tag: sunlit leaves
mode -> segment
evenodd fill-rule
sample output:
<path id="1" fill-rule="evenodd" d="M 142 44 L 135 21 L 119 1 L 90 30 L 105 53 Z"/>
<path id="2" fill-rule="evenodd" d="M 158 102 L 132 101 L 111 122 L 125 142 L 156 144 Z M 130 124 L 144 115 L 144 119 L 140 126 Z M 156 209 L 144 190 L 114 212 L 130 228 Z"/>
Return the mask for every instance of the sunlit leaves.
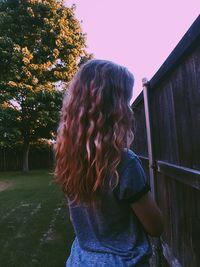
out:
<path id="1" fill-rule="evenodd" d="M 25 140 L 31 141 L 40 138 L 51 138 L 55 134 L 62 98 L 61 86 L 69 82 L 77 70 L 80 63 L 87 53 L 85 51 L 85 36 L 82 31 L 79 21 L 75 18 L 74 11 L 74 7 L 70 8 L 64 6 L 63 1 L 49 0 L 27 0 L 25 1 L 15 0 L 0 1 L 0 66 L 1 70 L 0 75 L 0 108 L 4 107 L 0 116 L 0 120 L 7 118 L 7 126 L 2 126 L 0 135 L 3 136 L 3 131 L 6 131 L 8 137 L 9 133 L 16 133 L 16 140 Z M 59 83 L 59 87 L 54 86 Z"/>

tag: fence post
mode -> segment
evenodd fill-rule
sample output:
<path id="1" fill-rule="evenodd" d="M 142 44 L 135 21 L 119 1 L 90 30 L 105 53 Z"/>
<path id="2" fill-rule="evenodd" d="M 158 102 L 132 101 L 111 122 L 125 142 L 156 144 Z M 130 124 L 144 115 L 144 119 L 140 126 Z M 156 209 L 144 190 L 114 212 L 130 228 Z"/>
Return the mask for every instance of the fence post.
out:
<path id="1" fill-rule="evenodd" d="M 142 79 L 143 93 L 144 100 L 145 120 L 146 125 L 147 141 L 148 150 L 149 168 L 150 181 L 151 191 L 154 199 L 157 200 L 157 197 L 155 185 L 155 180 L 157 167 L 156 162 L 154 156 L 153 137 L 152 134 L 153 134 L 152 129 L 152 123 L 150 114 L 149 99 L 149 88 L 150 88 L 148 80 L 145 78 Z M 162 248 L 161 243 L 159 238 L 152 238 L 153 254 L 154 256 L 152 262 L 152 266 L 156 266 L 158 267 L 162 266 L 161 254 Z"/>
<path id="2" fill-rule="evenodd" d="M 148 96 L 149 83 L 147 79 L 143 77 L 142 81 L 143 91 L 144 101 L 145 119 L 146 124 L 147 140 L 148 151 L 149 165 L 149 169 L 150 181 L 151 191 L 154 198 L 155 200 L 156 198 L 156 194 L 155 183 L 154 178 L 156 174 L 156 163 L 154 158 L 153 143 L 152 135 L 151 120 L 149 109 L 149 94 Z"/>

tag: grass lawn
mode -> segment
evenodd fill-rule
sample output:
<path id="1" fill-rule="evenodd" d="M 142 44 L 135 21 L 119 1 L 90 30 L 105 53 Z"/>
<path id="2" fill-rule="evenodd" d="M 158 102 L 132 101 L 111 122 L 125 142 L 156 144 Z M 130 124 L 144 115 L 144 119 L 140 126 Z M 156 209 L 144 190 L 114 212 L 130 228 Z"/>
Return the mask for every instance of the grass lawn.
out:
<path id="1" fill-rule="evenodd" d="M 65 266 L 66 259 L 69 255 L 70 249 L 74 236 L 73 230 L 69 219 L 67 207 L 64 199 L 63 194 L 58 186 L 52 182 L 53 177 L 50 172 L 46 171 L 32 171 L 28 174 L 24 174 L 20 172 L 12 172 L 0 173 L 0 198 L 0 266 L 5 267 L 60 267 Z"/>

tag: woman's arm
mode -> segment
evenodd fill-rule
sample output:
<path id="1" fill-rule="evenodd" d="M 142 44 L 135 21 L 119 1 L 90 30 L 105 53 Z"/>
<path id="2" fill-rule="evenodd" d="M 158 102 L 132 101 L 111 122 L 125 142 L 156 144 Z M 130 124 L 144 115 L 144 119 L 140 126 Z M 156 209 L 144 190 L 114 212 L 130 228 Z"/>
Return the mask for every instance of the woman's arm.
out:
<path id="1" fill-rule="evenodd" d="M 132 208 L 142 225 L 149 235 L 153 237 L 157 237 L 161 235 L 163 231 L 163 217 L 161 212 L 153 198 L 151 193 L 149 192 L 144 195 L 137 201 L 132 204 L 131 205 Z"/>

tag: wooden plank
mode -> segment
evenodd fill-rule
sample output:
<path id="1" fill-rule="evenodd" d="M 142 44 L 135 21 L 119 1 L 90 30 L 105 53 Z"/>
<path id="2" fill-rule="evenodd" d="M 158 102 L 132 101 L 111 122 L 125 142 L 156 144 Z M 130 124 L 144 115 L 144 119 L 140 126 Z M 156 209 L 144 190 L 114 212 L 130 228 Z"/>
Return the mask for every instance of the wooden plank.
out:
<path id="1" fill-rule="evenodd" d="M 164 220 L 164 231 L 162 235 L 162 236 L 167 243 L 171 245 L 172 243 L 172 233 L 171 235 L 172 229 L 172 207 L 170 189 L 170 185 L 171 179 L 160 173 L 157 176 L 157 186 L 158 202 L 159 206 L 162 211 Z"/>
<path id="2" fill-rule="evenodd" d="M 194 50 L 193 54 L 191 56 L 187 61 L 186 67 L 187 79 L 187 85 L 189 89 L 189 101 L 191 116 L 191 122 L 192 128 L 190 129 L 191 133 L 191 139 L 192 145 L 191 149 L 192 153 L 192 167 L 195 169 L 200 169 L 200 140 L 199 136 L 200 132 L 200 59 L 199 61 L 200 55 L 200 45 L 198 48 Z"/>
<path id="3" fill-rule="evenodd" d="M 187 83 L 187 78 L 186 76 L 187 74 L 185 70 L 185 66 L 186 62 L 183 63 L 181 67 L 178 68 L 174 74 L 173 78 L 171 79 L 174 101 L 175 116 L 176 126 L 178 150 L 179 164 L 191 168 L 192 166 L 192 149 L 191 151 L 192 138 L 191 129 L 192 131 L 191 116 L 190 105 L 188 99 L 189 92 L 190 88 L 188 88 Z"/>
<path id="4" fill-rule="evenodd" d="M 170 265 L 172 267 L 182 267 L 182 266 L 176 257 L 174 256 L 172 251 L 168 245 L 161 239 L 162 248 L 163 250 L 163 254 L 167 261 Z"/>
<path id="5" fill-rule="evenodd" d="M 152 114 L 150 108 L 149 93 L 149 89 L 148 82 L 146 78 L 143 78 L 142 82 L 143 84 L 144 103 L 145 117 L 146 132 L 147 140 L 148 153 L 149 163 L 149 171 L 150 181 L 151 191 L 154 198 L 156 201 L 156 197 L 155 178 L 156 174 L 155 169 L 151 167 L 154 163 L 154 156 L 153 141 L 152 134 L 153 136 L 152 121 Z"/>
<path id="6" fill-rule="evenodd" d="M 148 155 L 147 144 L 147 140 L 146 129 L 145 120 L 144 107 L 143 105 L 139 105 L 136 110 L 134 110 L 135 123 L 134 128 L 134 138 L 132 146 L 133 150 L 137 153 L 142 154 L 146 156 Z"/>
<path id="7" fill-rule="evenodd" d="M 158 172 L 165 174 L 179 181 L 180 182 L 190 186 L 199 190 L 200 190 L 200 171 L 176 165 L 161 161 L 157 161 Z"/>
<path id="8" fill-rule="evenodd" d="M 184 167 L 169 163 L 163 161 L 157 160 L 155 166 L 157 166 L 157 171 L 161 173 L 169 176 L 183 183 L 199 190 L 200 190 L 200 171 L 189 168 Z M 142 162 L 144 162 L 145 165 L 148 165 L 148 157 L 145 157 L 141 155 L 138 155 L 140 158 Z"/>
<path id="9" fill-rule="evenodd" d="M 161 152 L 162 143 L 160 139 L 160 133 L 161 129 L 160 127 L 160 123 L 158 123 L 158 114 L 160 114 L 156 111 L 158 111 L 159 101 L 160 88 L 154 88 L 154 89 L 150 95 L 151 110 L 153 118 L 155 118 L 152 120 L 153 136 L 153 143 L 155 158 L 160 158 Z"/>
<path id="10" fill-rule="evenodd" d="M 174 102 L 171 83 L 171 76 L 169 79 L 161 84 L 159 90 L 157 88 L 155 96 L 153 93 L 152 98 L 156 98 L 156 106 L 155 103 L 153 118 L 154 116 L 154 128 L 152 129 L 157 129 L 156 133 L 156 137 L 154 137 L 154 145 L 157 146 L 157 139 L 159 143 L 159 155 L 156 155 L 156 158 L 170 162 L 175 163 L 179 163 L 178 155 L 177 142 L 176 124 L 175 117 Z M 173 146 L 173 150 L 171 149 Z"/>

